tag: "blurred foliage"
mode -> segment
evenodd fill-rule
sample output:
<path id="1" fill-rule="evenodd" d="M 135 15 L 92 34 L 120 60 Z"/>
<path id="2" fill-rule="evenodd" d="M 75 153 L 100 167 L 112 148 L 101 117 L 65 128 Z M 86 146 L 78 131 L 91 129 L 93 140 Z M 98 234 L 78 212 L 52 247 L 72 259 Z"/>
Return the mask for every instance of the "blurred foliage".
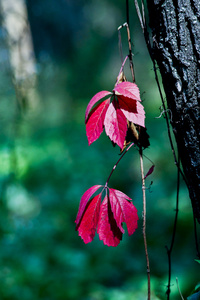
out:
<path id="1" fill-rule="evenodd" d="M 23 112 L 19 108 L 11 78 L 4 32 L 1 28 L 1 51 L 0 98 L 0 118 L 1 122 L 0 141 L 0 282 L 0 299 L 5 300 L 64 300 L 68 299 L 91 300 L 113 300 L 145 299 L 147 286 L 145 258 L 142 234 L 142 195 L 138 153 L 134 150 L 128 152 L 112 176 L 109 186 L 120 189 L 132 197 L 140 218 L 138 231 L 131 237 L 124 236 L 120 245 L 116 248 L 107 248 L 96 238 L 91 244 L 85 245 L 75 231 L 75 219 L 81 195 L 93 184 L 104 184 L 112 168 L 119 156 L 119 149 L 113 147 L 104 133 L 93 146 L 88 147 L 84 124 L 84 115 L 86 106 L 91 97 L 100 90 L 113 88 L 121 64 L 119 52 L 117 27 L 125 22 L 125 4 L 120 1 L 113 1 L 28 0 L 27 5 L 37 62 L 37 92 L 39 99 L 34 110 Z M 164 117 L 157 118 L 160 114 L 160 101 L 151 65 L 134 9 L 131 6 L 131 31 L 134 48 L 134 64 L 137 83 L 140 89 L 146 112 L 146 124 L 152 145 L 144 152 L 155 164 L 155 172 L 145 181 L 150 188 L 147 192 L 147 235 L 150 258 L 153 299 L 165 299 L 168 272 L 166 245 L 170 244 L 173 224 L 176 195 L 176 170 L 169 144 Z M 195 262 L 195 251 L 192 212 L 186 187 L 182 182 L 180 194 L 180 208 L 177 232 L 172 259 L 172 299 L 180 299 L 176 281 L 177 276 L 182 294 L 187 297 L 199 281 L 199 264 Z M 127 55 L 126 31 L 122 32 L 123 53 Z M 152 164 L 145 158 L 145 166 L 146 172 Z M 127 77 L 131 76 L 127 67 Z"/>

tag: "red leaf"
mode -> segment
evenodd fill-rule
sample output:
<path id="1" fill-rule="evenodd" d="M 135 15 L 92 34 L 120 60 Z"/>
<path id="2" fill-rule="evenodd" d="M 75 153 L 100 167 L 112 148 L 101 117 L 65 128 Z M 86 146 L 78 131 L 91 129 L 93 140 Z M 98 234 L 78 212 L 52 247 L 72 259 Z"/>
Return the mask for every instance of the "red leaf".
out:
<path id="1" fill-rule="evenodd" d="M 144 179 L 146 179 L 146 177 L 150 175 L 150 173 L 151 175 L 154 170 L 155 165 L 152 165 L 151 167 L 145 176 Z"/>
<path id="2" fill-rule="evenodd" d="M 123 109 L 121 110 L 125 116 L 129 121 L 135 123 L 133 124 L 139 125 L 143 127 L 145 127 L 145 114 L 137 114 L 130 112 L 127 111 Z"/>
<path id="3" fill-rule="evenodd" d="M 137 110 L 137 101 L 131 98 L 127 97 L 126 97 L 123 95 L 117 95 L 117 98 L 119 103 L 120 109 L 125 109 L 123 110 L 129 111 L 135 113 L 139 112 Z"/>
<path id="4" fill-rule="evenodd" d="M 89 117 L 86 122 L 86 133 L 88 140 L 89 145 L 99 138 L 100 134 L 103 132 L 105 115 L 108 108 L 110 102 L 110 98 L 109 98 L 96 106 L 92 111 L 89 116 Z"/>
<path id="5" fill-rule="evenodd" d="M 106 187 L 106 195 L 101 205 L 101 200 L 103 189 L 100 194 L 96 195 L 90 200 L 89 200 L 92 195 L 102 186 L 100 185 L 95 185 L 86 191 L 82 197 L 79 209 L 76 220 L 76 229 L 81 237 L 86 244 L 92 241 L 95 235 L 96 229 L 100 239 L 105 245 L 112 246 L 117 246 L 122 238 L 124 231 L 122 224 L 124 222 L 126 223 L 129 236 L 133 233 L 137 227 L 137 222 L 138 218 L 137 214 L 137 210 L 131 202 L 129 197 L 123 193 L 117 190 Z M 107 191 L 110 191 L 108 196 Z"/>
<path id="6" fill-rule="evenodd" d="M 101 99 L 106 96 L 111 94 L 111 92 L 107 91 L 103 91 L 99 92 L 93 96 L 93 97 L 90 101 L 86 109 L 85 118 L 85 122 L 86 122 L 90 111 L 95 104 Z"/>
<path id="7" fill-rule="evenodd" d="M 141 101 L 140 96 L 140 94 L 139 89 L 135 83 L 127 82 L 122 82 L 115 86 L 114 91 L 116 95 L 120 94 L 126 97 L 139 101 Z"/>
<path id="8" fill-rule="evenodd" d="M 106 133 L 113 142 L 117 144 L 120 148 L 123 148 L 124 142 L 126 136 L 127 128 L 127 123 L 126 118 L 122 112 L 117 106 L 117 105 L 118 104 L 113 101 L 109 106 L 107 110 L 104 122 L 105 130 Z"/>
<path id="9" fill-rule="evenodd" d="M 145 114 L 143 106 L 139 101 L 141 101 L 140 96 L 139 90 L 136 84 L 134 83 L 126 82 L 122 82 L 116 86 L 114 90 L 119 102 L 119 105 L 122 111 L 127 119 L 135 124 L 145 127 L 144 121 L 145 119 Z"/>
<path id="10" fill-rule="evenodd" d="M 122 238 L 122 233 L 117 225 L 110 207 L 110 203 L 108 199 L 108 196 L 106 195 L 101 205 L 98 225 L 97 232 L 99 235 L 99 239 L 102 240 L 105 245 L 110 246 L 116 247 L 120 242 Z"/>
<path id="11" fill-rule="evenodd" d="M 127 226 L 128 234 L 131 235 L 133 234 L 137 227 L 137 223 L 138 219 L 137 210 L 134 205 L 130 202 L 127 200 L 131 200 L 127 195 L 118 190 L 112 189 L 110 187 L 109 192 L 109 197 L 112 213 L 113 211 L 114 218 L 116 221 L 117 225 L 122 232 L 124 232 L 123 228 L 122 227 L 122 222 L 125 222 Z"/>
<path id="12" fill-rule="evenodd" d="M 80 222 L 76 229 L 77 231 L 78 229 L 79 234 L 85 243 L 88 243 L 92 241 L 95 235 L 96 230 L 98 222 L 100 209 L 101 199 L 101 193 L 97 195 L 88 202 L 86 206 Z"/>
<path id="13" fill-rule="evenodd" d="M 79 223 L 83 214 L 88 201 L 91 197 L 101 186 L 102 185 L 95 185 L 91 187 L 83 194 L 82 198 L 81 196 L 80 206 L 79 204 L 79 209 L 75 222 L 77 225 L 77 227 Z"/>

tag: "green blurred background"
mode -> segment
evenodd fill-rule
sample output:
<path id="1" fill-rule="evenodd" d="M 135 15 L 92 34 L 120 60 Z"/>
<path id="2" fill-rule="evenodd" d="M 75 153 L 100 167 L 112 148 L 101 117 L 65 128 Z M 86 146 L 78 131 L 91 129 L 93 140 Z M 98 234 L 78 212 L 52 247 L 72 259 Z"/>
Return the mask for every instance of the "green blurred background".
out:
<path id="1" fill-rule="evenodd" d="M 6 43 L 6 30 L 1 25 L 0 34 L 0 64 L 1 68 L 0 79 L 0 209 L 0 300 L 31 300 L 35 299 L 52 300 L 113 300 L 146 299 L 147 286 L 145 257 L 142 233 L 142 192 L 138 152 L 132 148 L 118 166 L 109 183 L 110 187 L 119 189 L 131 197 L 138 210 L 139 218 L 138 228 L 134 235 L 130 237 L 125 234 L 119 246 L 115 248 L 104 246 L 97 236 L 91 244 L 85 245 L 75 230 L 75 220 L 81 196 L 90 186 L 97 184 L 104 184 L 113 166 L 119 158 L 119 148 L 114 148 L 104 132 L 99 139 L 89 147 L 85 133 L 84 116 L 87 103 L 95 93 L 101 90 L 112 90 L 121 65 L 118 43 L 117 27 L 126 21 L 125 1 L 71 0 L 27 0 L 27 7 L 36 60 L 37 83 L 32 100 L 34 108 L 25 110 L 20 107 L 20 96 L 16 97 L 16 92 L 12 79 L 12 69 L 9 63 L 9 50 Z M 173 225 L 176 196 L 176 180 L 177 174 L 169 144 L 165 121 L 163 117 L 159 118 L 161 102 L 159 97 L 152 67 L 132 1 L 130 5 L 130 25 L 134 56 L 133 59 L 136 78 L 146 112 L 146 122 L 151 144 L 143 153 L 155 163 L 155 171 L 146 181 L 147 186 L 152 185 L 147 192 L 147 236 L 150 261 L 153 299 L 165 299 L 168 272 L 167 255 L 165 246 L 170 244 Z M 192 211 L 186 187 L 181 182 L 179 219 L 172 259 L 172 299 L 180 299 L 176 280 L 176 276 L 182 293 L 186 298 L 200 279 L 194 240 Z M 121 31 L 124 56 L 128 54 L 126 30 Z M 145 171 L 147 172 L 152 163 L 145 159 Z M 127 78 L 131 80 L 128 64 L 125 70 Z"/>

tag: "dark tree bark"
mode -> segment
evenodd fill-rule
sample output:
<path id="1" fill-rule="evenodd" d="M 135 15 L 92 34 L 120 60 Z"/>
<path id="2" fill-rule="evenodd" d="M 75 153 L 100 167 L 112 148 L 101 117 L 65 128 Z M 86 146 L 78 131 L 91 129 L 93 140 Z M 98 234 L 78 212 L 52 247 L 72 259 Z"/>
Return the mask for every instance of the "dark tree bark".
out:
<path id="1" fill-rule="evenodd" d="M 152 31 L 153 47 L 153 56 L 159 67 L 161 74 L 167 101 L 168 108 L 171 116 L 171 123 L 175 136 L 184 174 L 186 178 L 195 217 L 200 224 L 200 121 L 199 117 L 200 109 L 200 0 L 147 0 L 149 15 L 149 24 Z"/>

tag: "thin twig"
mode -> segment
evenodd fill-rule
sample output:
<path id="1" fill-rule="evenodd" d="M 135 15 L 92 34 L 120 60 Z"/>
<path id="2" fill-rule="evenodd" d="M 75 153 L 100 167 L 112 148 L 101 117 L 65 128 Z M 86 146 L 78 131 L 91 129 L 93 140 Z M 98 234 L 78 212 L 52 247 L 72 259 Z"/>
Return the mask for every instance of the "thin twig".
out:
<path id="1" fill-rule="evenodd" d="M 177 225 L 178 216 L 179 204 L 179 199 L 180 181 L 180 172 L 178 167 L 177 172 L 177 190 L 176 201 L 176 205 L 175 212 L 176 210 L 175 216 L 173 230 L 171 242 L 170 248 L 169 248 L 166 246 L 168 258 L 168 264 L 169 268 L 168 273 L 168 282 L 166 294 L 167 294 L 167 298 L 168 300 L 170 299 L 171 285 L 171 254 L 173 249 L 175 238 L 176 231 Z M 180 164 L 180 159 L 178 155 L 178 164 Z"/>
<path id="2" fill-rule="evenodd" d="M 122 71 L 123 73 L 124 66 L 128 57 L 127 55 L 122 63 L 122 65 L 119 72 L 115 86 L 116 85 L 117 85 L 119 81 Z"/>
<path id="3" fill-rule="evenodd" d="M 145 251 L 146 259 L 147 269 L 148 287 L 148 298 L 146 299 L 150 300 L 151 289 L 150 286 L 150 268 L 148 252 L 147 246 L 146 231 L 146 194 L 145 189 L 146 191 L 145 184 L 144 173 L 143 162 L 142 149 L 140 152 L 140 163 L 142 179 L 142 183 L 143 199 L 143 235 Z"/>
<path id="4" fill-rule="evenodd" d="M 160 83 L 158 77 L 156 65 L 155 61 L 152 54 L 151 56 L 150 54 L 153 63 L 154 75 L 155 73 L 155 78 L 158 88 L 162 104 L 163 108 L 163 112 L 166 120 L 168 134 L 169 140 L 173 155 L 176 166 L 178 165 L 176 155 L 175 150 L 172 139 L 170 128 L 169 120 L 167 112 L 169 110 L 166 107 L 163 95 L 161 89 Z M 182 173 L 183 177 L 185 176 Z"/>
<path id="5" fill-rule="evenodd" d="M 144 34 L 144 25 L 142 16 L 140 10 L 139 5 L 137 0 L 134 0 L 135 5 L 137 14 L 140 22 L 141 27 L 143 31 Z"/>
<path id="6" fill-rule="evenodd" d="M 167 109 L 167 112 L 170 112 L 170 117 L 171 115 L 170 119 L 171 123 L 173 121 L 172 117 L 172 113 L 170 109 Z M 162 117 L 162 115 L 166 112 L 163 110 L 158 117 L 154 117 L 156 118 L 157 118 L 157 119 Z"/>
<path id="7" fill-rule="evenodd" d="M 134 83 L 135 81 L 135 77 L 133 65 L 133 61 L 132 59 L 133 53 L 132 55 L 131 41 L 130 32 L 128 24 L 126 22 L 127 26 L 126 24 L 127 30 L 128 43 L 129 47 L 129 56 L 130 68 L 133 81 Z"/>
<path id="8" fill-rule="evenodd" d="M 194 228 L 195 243 L 196 246 L 197 256 L 200 260 L 200 253 L 198 241 L 197 227 L 196 222 L 197 222 L 195 217 L 193 213 Z"/>
<path id="9" fill-rule="evenodd" d="M 146 231 L 146 192 L 144 175 L 143 158 L 142 151 L 142 147 L 139 152 L 140 154 L 140 161 L 141 171 L 142 181 L 143 201 L 143 235 L 145 252 L 146 258 L 147 269 L 147 273 L 148 293 L 148 298 L 146 299 L 150 300 L 151 295 L 150 280 L 150 268 L 148 252 L 147 246 Z M 128 0 L 127 1 L 127 26 L 127 31 L 129 50 L 129 56 L 130 68 L 133 82 L 135 82 L 135 77 L 133 65 L 132 56 L 133 56 L 132 53 L 131 40 L 129 26 L 128 22 L 129 18 L 128 4 Z"/>
<path id="10" fill-rule="evenodd" d="M 116 168 L 118 164 L 124 156 L 134 144 L 135 143 L 131 143 L 124 151 L 123 153 L 118 160 L 114 166 L 113 166 L 112 170 L 109 175 L 105 185 L 106 187 L 108 184 L 108 182 L 112 174 Z"/>
<path id="11" fill-rule="evenodd" d="M 129 0 L 126 0 L 126 18 L 128 26 L 129 26 Z"/>
<path id="12" fill-rule="evenodd" d="M 146 27 L 146 22 L 145 13 L 144 2 L 145 1 L 141 0 L 142 6 L 142 16 L 143 20 L 144 28 Z"/>
<path id="13" fill-rule="evenodd" d="M 128 43 L 129 49 L 129 53 L 128 58 L 129 56 L 129 61 L 131 73 L 131 75 L 134 83 L 135 81 L 135 79 L 134 70 L 132 56 L 133 56 L 132 51 L 131 44 L 131 40 L 129 27 L 127 22 L 124 23 L 124 24 L 118 27 L 118 31 L 120 31 L 120 29 L 126 26 L 127 30 Z M 119 36 L 119 40 L 121 38 L 120 34 Z"/>
<path id="14" fill-rule="evenodd" d="M 181 292 L 178 281 L 178 278 L 176 277 L 177 286 L 181 299 L 184 300 L 184 299 Z"/>
<path id="15" fill-rule="evenodd" d="M 119 49 L 121 61 L 122 65 L 123 63 L 123 56 L 122 45 L 121 38 L 121 34 L 120 29 L 121 29 L 119 26 L 118 31 L 118 37 L 119 45 Z"/>

